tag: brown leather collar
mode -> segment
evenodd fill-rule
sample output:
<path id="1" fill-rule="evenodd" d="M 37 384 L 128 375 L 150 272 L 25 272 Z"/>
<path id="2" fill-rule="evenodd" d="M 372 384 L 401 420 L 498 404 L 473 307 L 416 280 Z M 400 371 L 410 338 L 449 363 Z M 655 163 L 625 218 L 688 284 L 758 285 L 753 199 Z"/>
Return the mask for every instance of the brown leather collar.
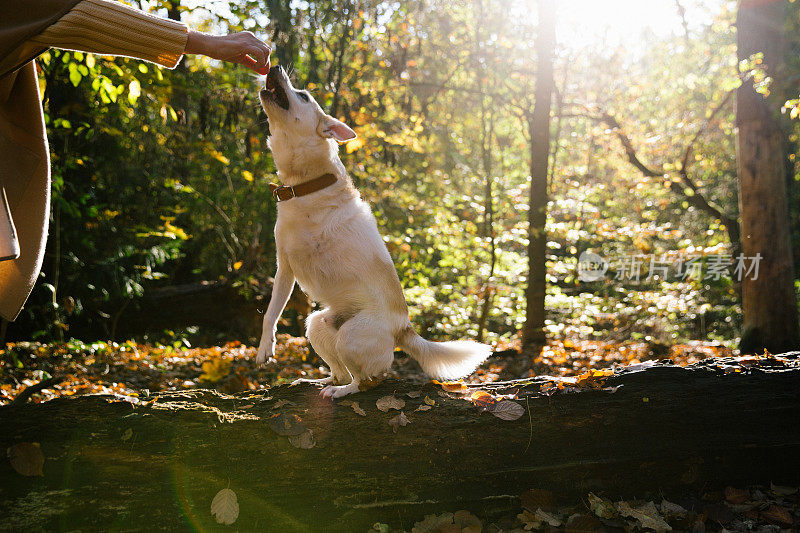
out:
<path id="1" fill-rule="evenodd" d="M 321 190 L 336 183 L 337 179 L 335 175 L 330 173 L 326 173 L 314 179 L 293 186 L 281 185 L 270 183 L 269 186 L 273 196 L 277 202 L 285 201 L 294 198 L 310 194 Z"/>

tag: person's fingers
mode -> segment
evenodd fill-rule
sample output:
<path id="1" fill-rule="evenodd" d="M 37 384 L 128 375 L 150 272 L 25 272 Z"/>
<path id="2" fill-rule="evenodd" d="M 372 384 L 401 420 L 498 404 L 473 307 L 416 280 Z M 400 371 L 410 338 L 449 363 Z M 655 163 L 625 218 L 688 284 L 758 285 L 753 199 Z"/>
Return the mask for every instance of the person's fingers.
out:
<path id="1" fill-rule="evenodd" d="M 267 61 L 272 50 L 270 46 L 262 40 L 257 37 L 251 33 L 247 31 L 246 36 L 248 40 L 248 44 L 252 47 L 259 50 L 264 56 Z"/>
<path id="2" fill-rule="evenodd" d="M 244 53 L 242 53 L 235 58 L 235 62 L 243 65 L 253 70 L 259 69 L 259 63 L 254 59 L 248 55 Z"/>
<path id="3" fill-rule="evenodd" d="M 256 37 L 250 32 L 242 32 L 225 36 L 213 37 L 218 46 L 212 46 L 205 54 L 216 59 L 238 63 L 249 68 L 262 75 L 266 74 L 269 70 L 271 49 L 269 45 Z"/>
<path id="4" fill-rule="evenodd" d="M 247 55 L 256 61 L 256 64 L 252 68 L 257 72 L 265 75 L 270 66 L 270 57 L 271 49 L 265 44 L 258 40 L 258 45 L 251 48 L 247 51 Z"/>
<path id="5" fill-rule="evenodd" d="M 263 66 L 266 61 L 266 54 L 263 48 L 258 46 L 253 45 L 249 45 L 244 49 L 244 53 L 245 53 L 252 58 L 257 62 L 258 66 Z"/>

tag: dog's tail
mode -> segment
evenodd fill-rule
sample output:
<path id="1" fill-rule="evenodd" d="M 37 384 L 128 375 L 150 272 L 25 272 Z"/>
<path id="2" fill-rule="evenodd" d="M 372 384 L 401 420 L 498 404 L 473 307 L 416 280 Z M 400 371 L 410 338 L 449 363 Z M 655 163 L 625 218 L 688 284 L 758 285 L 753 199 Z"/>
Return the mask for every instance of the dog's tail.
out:
<path id="1" fill-rule="evenodd" d="M 421 337 L 409 324 L 399 332 L 396 338 L 398 345 L 413 358 L 418 361 L 424 372 L 437 379 L 459 379 L 473 372 L 482 362 L 488 358 L 492 351 L 490 346 L 472 341 L 461 341 L 431 342 Z"/>

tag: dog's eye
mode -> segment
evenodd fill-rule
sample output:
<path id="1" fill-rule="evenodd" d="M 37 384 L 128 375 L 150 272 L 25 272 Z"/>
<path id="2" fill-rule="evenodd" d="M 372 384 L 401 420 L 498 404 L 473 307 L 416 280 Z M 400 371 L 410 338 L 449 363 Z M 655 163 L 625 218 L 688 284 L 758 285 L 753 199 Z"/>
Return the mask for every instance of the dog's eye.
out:
<path id="1" fill-rule="evenodd" d="M 297 94 L 300 98 L 306 102 L 309 102 L 309 98 L 307 94 L 301 92 L 297 92 Z"/>

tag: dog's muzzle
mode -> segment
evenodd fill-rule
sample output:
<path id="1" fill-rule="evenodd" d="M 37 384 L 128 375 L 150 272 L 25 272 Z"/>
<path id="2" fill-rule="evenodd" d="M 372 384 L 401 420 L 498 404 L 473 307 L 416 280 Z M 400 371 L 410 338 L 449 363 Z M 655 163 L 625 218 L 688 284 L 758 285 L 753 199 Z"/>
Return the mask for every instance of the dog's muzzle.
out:
<path id="1" fill-rule="evenodd" d="M 269 70 L 265 80 L 265 85 L 260 93 L 262 98 L 269 102 L 276 104 L 284 110 L 288 110 L 290 106 L 290 102 L 283 85 L 287 80 L 285 72 L 280 65 L 276 65 Z"/>

